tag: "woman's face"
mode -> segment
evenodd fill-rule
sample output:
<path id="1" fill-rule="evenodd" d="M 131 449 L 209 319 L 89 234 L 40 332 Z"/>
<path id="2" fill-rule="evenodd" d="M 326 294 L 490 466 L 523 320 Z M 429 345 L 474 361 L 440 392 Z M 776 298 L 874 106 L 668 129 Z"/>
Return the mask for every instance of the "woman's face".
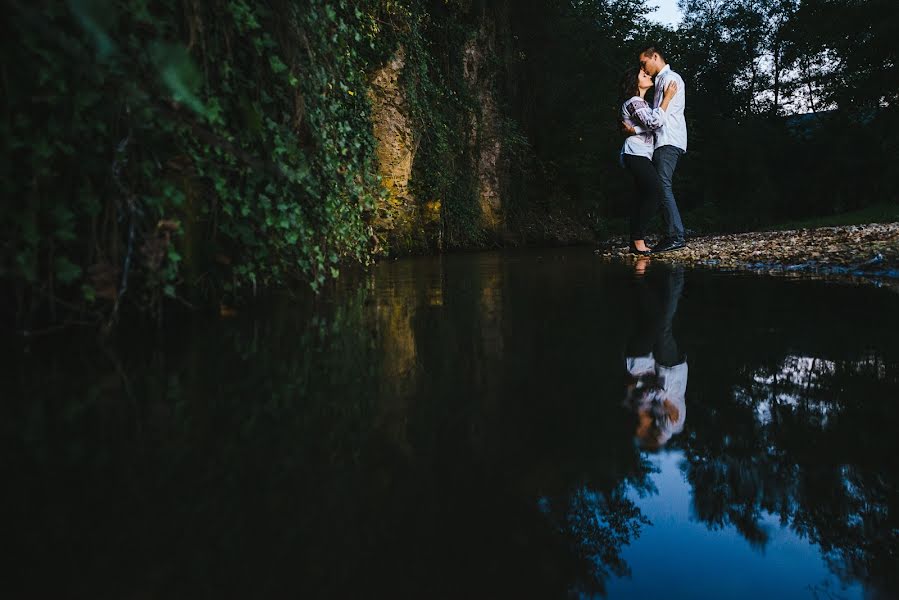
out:
<path id="1" fill-rule="evenodd" d="M 641 90 L 646 90 L 653 87 L 653 81 L 651 77 L 647 73 L 641 69 L 638 75 L 638 88 Z"/>

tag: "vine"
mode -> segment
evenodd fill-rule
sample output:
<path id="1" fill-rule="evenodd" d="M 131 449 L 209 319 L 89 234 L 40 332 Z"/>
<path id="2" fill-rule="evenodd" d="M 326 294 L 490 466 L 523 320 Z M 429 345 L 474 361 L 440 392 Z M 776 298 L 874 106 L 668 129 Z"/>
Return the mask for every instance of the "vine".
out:
<path id="1" fill-rule="evenodd" d="M 368 90 L 369 77 L 402 46 L 408 51 L 402 81 L 414 129 L 421 138 L 412 168 L 412 192 L 425 215 L 440 228 L 425 234 L 439 239 L 436 248 L 470 247 L 484 243 L 478 200 L 472 129 L 477 103 L 463 79 L 461 49 L 474 26 L 470 1 L 285 0 L 158 0 L 70 0 L 34 5 L 13 1 L 2 44 L 6 60 L 0 80 L 4 97 L 2 189 L 7 200 L 0 209 L 0 272 L 6 293 L 0 301 L 18 328 L 28 331 L 40 323 L 73 320 L 114 323 L 123 311 L 161 313 L 163 305 L 174 300 L 192 306 L 233 304 L 262 290 L 305 282 L 316 292 L 347 263 L 368 264 L 379 247 L 370 222 L 385 192 L 378 178 Z"/>
<path id="2" fill-rule="evenodd" d="M 64 302 L 82 314 L 116 316 L 121 300 L 141 310 L 158 310 L 163 298 L 218 298 L 229 303 L 248 291 L 303 280 L 316 290 L 347 261 L 368 263 L 372 236 L 365 219 L 379 193 L 365 90 L 367 68 L 378 56 L 378 28 L 364 2 L 332 1 L 274 2 L 167 0 L 72 1 L 44 6 L 14 5 L 3 45 L 7 60 L 2 79 L 7 118 L 2 121 L 4 148 L 3 192 L 9 200 L 0 211 L 3 241 L 0 275 L 14 287 L 12 306 L 18 323 L 29 323 Z"/>

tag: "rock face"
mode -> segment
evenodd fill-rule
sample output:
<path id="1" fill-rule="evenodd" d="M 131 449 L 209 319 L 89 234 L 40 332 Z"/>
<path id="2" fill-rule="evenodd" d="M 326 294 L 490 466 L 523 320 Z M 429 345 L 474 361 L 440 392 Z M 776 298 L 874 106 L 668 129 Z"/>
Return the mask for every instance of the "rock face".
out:
<path id="1" fill-rule="evenodd" d="M 483 228 L 489 237 L 500 238 L 504 232 L 502 193 L 504 177 L 502 158 L 501 127 L 502 117 L 496 101 L 497 77 L 496 71 L 489 58 L 495 54 L 496 38 L 495 21 L 489 16 L 482 14 L 476 34 L 463 46 L 463 77 L 478 105 L 470 120 L 470 136 L 472 153 L 478 186 L 477 192 Z"/>
<path id="2" fill-rule="evenodd" d="M 400 80 L 406 61 L 405 49 L 400 46 L 390 61 L 375 73 L 368 93 L 371 105 L 374 136 L 377 143 L 376 151 L 382 183 L 388 195 L 379 202 L 373 224 L 374 229 L 380 239 L 385 240 L 392 253 L 407 253 L 425 249 L 426 245 L 420 225 L 420 209 L 410 191 L 410 182 L 417 143 L 415 132 L 410 119 L 408 106 Z"/>
<path id="3" fill-rule="evenodd" d="M 419 144 L 428 144 L 430 136 L 416 129 L 403 79 L 409 56 L 401 45 L 388 62 L 374 73 L 368 91 L 379 172 L 387 195 L 379 202 L 372 224 L 379 240 L 385 244 L 387 252 L 394 255 L 442 250 L 444 213 L 439 192 L 435 190 L 432 196 L 415 198 L 412 189 L 423 195 L 431 193 L 418 186 L 412 187 L 413 167 Z M 503 12 L 495 12 L 486 3 L 470 8 L 476 25 L 453 59 L 461 61 L 461 82 L 467 96 L 475 101 L 465 120 L 465 130 L 457 133 L 464 138 L 461 153 L 455 157 L 455 168 L 465 170 L 456 175 L 473 182 L 472 202 L 477 204 L 478 226 L 483 234 L 482 241 L 491 244 L 507 239 L 503 199 L 507 190 L 510 173 L 503 146 L 503 129 L 504 117 L 498 97 L 503 82 L 498 65 L 500 50 L 505 47 L 497 30 L 497 22 L 503 23 L 509 17 Z"/>

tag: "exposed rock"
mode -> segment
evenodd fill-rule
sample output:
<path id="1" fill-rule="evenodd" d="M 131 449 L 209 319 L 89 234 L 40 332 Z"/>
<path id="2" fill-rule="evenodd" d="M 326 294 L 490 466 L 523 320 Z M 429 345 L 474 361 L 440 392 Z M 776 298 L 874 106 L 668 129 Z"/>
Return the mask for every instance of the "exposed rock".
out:
<path id="1" fill-rule="evenodd" d="M 478 184 L 478 196 L 483 228 L 491 237 L 500 238 L 504 230 L 502 199 L 502 183 L 506 178 L 502 172 L 501 115 L 495 97 L 497 82 L 495 68 L 491 66 L 490 58 L 495 52 L 496 39 L 495 24 L 491 17 L 484 15 L 481 19 L 476 35 L 467 41 L 463 48 L 463 78 L 477 101 L 478 110 L 471 115 L 471 141 Z"/>
<path id="2" fill-rule="evenodd" d="M 387 192 L 387 198 L 380 201 L 372 225 L 379 238 L 384 239 L 391 250 L 399 252 L 410 252 L 426 245 L 423 239 L 420 224 L 420 209 L 411 193 L 409 185 L 418 141 L 410 119 L 408 106 L 400 80 L 406 59 L 404 47 L 400 46 L 392 59 L 375 73 L 368 93 L 371 104 L 374 135 L 377 142 L 376 152 L 382 183 Z"/>

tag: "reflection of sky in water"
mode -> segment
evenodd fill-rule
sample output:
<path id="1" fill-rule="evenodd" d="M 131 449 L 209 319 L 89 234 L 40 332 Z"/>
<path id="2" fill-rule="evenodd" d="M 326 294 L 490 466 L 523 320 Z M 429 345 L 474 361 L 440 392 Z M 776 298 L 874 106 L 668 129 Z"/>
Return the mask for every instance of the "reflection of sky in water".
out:
<path id="1" fill-rule="evenodd" d="M 769 385 L 778 382 L 799 385 L 814 385 L 819 380 L 821 375 L 828 374 L 833 374 L 837 365 L 832 361 L 812 357 L 800 356 L 788 356 L 784 360 L 777 374 L 765 374 L 760 372 L 753 375 L 753 380 L 757 383 Z"/>
<path id="2" fill-rule="evenodd" d="M 763 513 L 759 522 L 769 535 L 769 541 L 762 550 L 754 549 L 732 526 L 714 531 L 691 517 L 692 490 L 679 469 L 684 456 L 680 450 L 648 456 L 658 472 L 650 476 L 659 493 L 641 498 L 633 489 L 628 494 L 652 524 L 643 528 L 641 535 L 622 551 L 622 557 L 632 569 L 630 577 L 611 579 L 608 583 L 609 598 L 824 598 L 860 598 L 864 593 L 860 584 L 845 586 L 831 573 L 822 559 L 819 548 L 781 525 L 776 515 Z"/>
<path id="3" fill-rule="evenodd" d="M 776 370 L 760 369 L 752 374 L 750 388 L 737 387 L 733 392 L 737 401 L 754 407 L 757 421 L 762 425 L 770 425 L 773 420 L 772 410 L 778 407 L 792 410 L 802 405 L 811 413 L 816 414 L 821 425 L 826 423 L 831 407 L 828 402 L 815 399 L 811 396 L 821 385 L 822 376 L 831 376 L 836 372 L 837 366 L 833 361 L 805 356 L 787 356 Z M 855 368 L 865 365 L 859 362 Z"/>

